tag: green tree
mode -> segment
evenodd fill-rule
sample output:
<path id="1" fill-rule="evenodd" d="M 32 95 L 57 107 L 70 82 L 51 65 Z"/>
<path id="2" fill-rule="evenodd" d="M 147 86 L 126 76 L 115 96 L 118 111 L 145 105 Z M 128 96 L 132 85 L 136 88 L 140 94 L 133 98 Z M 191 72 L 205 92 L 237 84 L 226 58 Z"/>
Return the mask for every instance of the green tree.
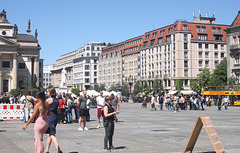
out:
<path id="1" fill-rule="evenodd" d="M 140 93 L 144 90 L 142 90 L 142 86 L 140 81 L 136 81 L 134 84 L 134 87 L 133 94 L 136 95 L 139 93 Z"/>
<path id="2" fill-rule="evenodd" d="M 122 90 L 122 95 L 124 96 L 128 96 L 129 92 L 129 85 L 125 82 L 123 81 L 121 86 Z"/>
<path id="3" fill-rule="evenodd" d="M 152 92 L 151 88 L 147 83 L 147 81 L 145 81 L 143 85 L 143 92 L 146 94 L 150 94 L 148 93 Z"/>
<path id="4" fill-rule="evenodd" d="M 231 86 L 239 84 L 237 83 L 238 79 L 235 77 L 231 77 L 229 78 L 228 79 L 228 85 Z"/>
<path id="5" fill-rule="evenodd" d="M 72 87 L 71 92 L 75 94 L 80 93 L 80 89 L 78 88 L 73 88 Z"/>
<path id="6" fill-rule="evenodd" d="M 183 79 L 175 79 L 176 85 L 176 90 L 178 91 L 183 90 Z"/>
<path id="7" fill-rule="evenodd" d="M 211 76 L 209 83 L 210 86 L 224 86 L 228 84 L 227 79 L 227 58 L 225 57 L 216 67 Z"/>
<path id="8" fill-rule="evenodd" d="M 21 89 L 17 88 L 18 89 L 12 89 L 10 92 L 10 94 L 14 96 L 15 98 L 15 96 L 19 96 L 21 93 Z"/>
<path id="9" fill-rule="evenodd" d="M 159 82 L 159 80 L 155 79 L 153 81 L 152 91 L 156 93 L 162 93 L 163 91 L 163 87 L 162 83 Z"/>
<path id="10" fill-rule="evenodd" d="M 200 86 L 198 82 L 198 79 L 191 79 L 190 82 L 190 86 L 192 90 L 196 92 L 200 92 Z"/>
<path id="11" fill-rule="evenodd" d="M 99 91 L 97 92 L 102 91 L 106 91 L 106 85 L 104 84 L 100 84 L 99 87 Z"/>

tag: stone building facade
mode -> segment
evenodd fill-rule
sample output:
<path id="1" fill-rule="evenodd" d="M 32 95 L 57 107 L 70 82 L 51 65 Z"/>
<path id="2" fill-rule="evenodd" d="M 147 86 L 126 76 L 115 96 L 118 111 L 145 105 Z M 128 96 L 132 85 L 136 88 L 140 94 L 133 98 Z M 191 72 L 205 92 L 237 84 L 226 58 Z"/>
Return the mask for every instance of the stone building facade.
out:
<path id="1" fill-rule="evenodd" d="M 226 29 L 227 37 L 227 50 L 228 68 L 227 72 L 228 74 L 228 78 L 232 77 L 236 77 L 238 80 L 238 85 L 240 82 L 239 83 L 240 75 L 240 12 L 239 10 L 238 14 L 233 22 L 230 26 L 230 27 Z"/>
<path id="2" fill-rule="evenodd" d="M 183 80 L 183 85 L 185 90 L 190 90 L 190 80 L 197 78 L 197 76 L 203 69 L 205 67 L 211 71 L 215 69 L 216 65 L 225 57 L 227 56 L 227 43 L 225 30 L 229 25 L 215 24 L 215 16 L 208 17 L 210 16 L 202 17 L 200 13 L 199 17 L 194 16 L 193 22 L 188 22 L 184 20 L 179 20 L 172 24 L 152 31 L 147 32 L 141 36 L 127 40 L 123 42 L 104 48 L 99 61 L 99 65 L 103 65 L 103 71 L 99 79 L 99 83 L 105 83 L 108 87 L 115 83 L 113 74 L 117 73 L 113 70 L 121 67 L 119 64 L 117 67 L 112 66 L 112 62 L 117 61 L 113 58 L 116 53 L 122 53 L 122 70 L 123 71 L 122 80 L 127 82 L 130 75 L 134 77 L 133 81 L 138 80 L 143 83 L 146 82 L 152 87 L 153 80 L 156 79 L 163 84 L 164 90 L 174 90 L 176 86 L 176 80 L 179 79 Z M 117 58 L 121 61 L 121 56 Z"/>
<path id="3" fill-rule="evenodd" d="M 36 87 L 42 87 L 42 68 L 43 60 L 40 59 L 40 52 L 41 48 L 38 42 L 37 37 L 38 33 L 35 30 L 35 37 L 31 35 L 30 24 L 30 19 L 28 25 L 27 34 L 18 34 L 18 28 L 16 24 L 13 27 L 7 19 L 5 10 L 3 10 L 0 15 L 0 73 L 0 94 L 9 92 L 11 89 L 15 89 L 20 87 L 25 78 L 31 86 Z"/>
<path id="4" fill-rule="evenodd" d="M 92 87 L 98 84 L 98 63 L 99 57 L 102 51 L 102 48 L 106 46 L 102 44 L 104 43 L 94 42 L 92 42 L 79 49 L 78 50 L 78 54 L 77 52 L 76 57 L 73 61 L 74 64 L 73 69 L 73 74 L 74 72 L 73 79 L 73 86 L 80 89 L 81 90 L 86 89 L 90 89 L 91 85 Z"/>
<path id="5" fill-rule="evenodd" d="M 52 85 L 51 74 L 52 68 L 53 70 L 53 65 L 44 65 L 43 68 L 43 88 L 47 88 Z"/>

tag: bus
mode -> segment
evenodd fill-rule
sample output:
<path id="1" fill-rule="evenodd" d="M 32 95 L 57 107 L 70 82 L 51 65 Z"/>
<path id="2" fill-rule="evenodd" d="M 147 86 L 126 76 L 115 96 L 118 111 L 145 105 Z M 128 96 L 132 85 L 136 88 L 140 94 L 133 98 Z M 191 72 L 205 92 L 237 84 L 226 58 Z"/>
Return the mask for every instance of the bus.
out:
<path id="1" fill-rule="evenodd" d="M 231 86 L 212 86 L 203 88 L 202 91 L 204 95 L 205 96 L 209 96 L 214 98 L 214 100 L 215 98 L 216 100 L 219 95 L 222 96 L 228 96 L 229 98 L 229 105 L 240 106 L 240 85 L 235 85 Z"/>

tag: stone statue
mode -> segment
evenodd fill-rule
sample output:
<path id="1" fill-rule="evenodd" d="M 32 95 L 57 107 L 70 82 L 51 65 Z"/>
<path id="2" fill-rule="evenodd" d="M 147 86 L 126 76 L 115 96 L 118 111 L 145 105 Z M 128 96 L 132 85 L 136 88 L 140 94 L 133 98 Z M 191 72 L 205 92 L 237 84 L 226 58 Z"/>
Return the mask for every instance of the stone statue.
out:
<path id="1" fill-rule="evenodd" d="M 60 87 L 66 87 L 66 72 L 65 68 L 63 68 L 61 74 L 61 80 Z"/>
<path id="2" fill-rule="evenodd" d="M 28 30 L 30 30 L 30 27 L 31 23 L 29 18 L 28 23 Z"/>
<path id="3" fill-rule="evenodd" d="M 38 33 L 36 28 L 35 33 L 35 40 L 37 40 Z"/>
<path id="4" fill-rule="evenodd" d="M 6 12 L 3 8 L 3 10 L 0 14 L 1 18 L 2 18 L 6 19 L 7 17 L 6 16 Z"/>
<path id="5" fill-rule="evenodd" d="M 16 24 L 14 26 L 14 35 L 18 34 L 18 28 Z"/>

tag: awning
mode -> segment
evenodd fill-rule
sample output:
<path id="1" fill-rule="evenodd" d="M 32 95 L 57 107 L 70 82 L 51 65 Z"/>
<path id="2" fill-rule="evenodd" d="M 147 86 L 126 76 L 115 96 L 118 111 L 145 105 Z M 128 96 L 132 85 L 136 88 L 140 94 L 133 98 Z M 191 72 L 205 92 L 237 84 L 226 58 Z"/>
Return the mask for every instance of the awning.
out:
<path id="1" fill-rule="evenodd" d="M 177 93 L 177 91 L 169 91 L 168 95 L 173 95 Z"/>
<path id="2" fill-rule="evenodd" d="M 197 95 L 197 93 L 192 90 L 186 91 L 187 90 L 182 90 L 181 89 L 180 94 L 187 95 Z"/>

